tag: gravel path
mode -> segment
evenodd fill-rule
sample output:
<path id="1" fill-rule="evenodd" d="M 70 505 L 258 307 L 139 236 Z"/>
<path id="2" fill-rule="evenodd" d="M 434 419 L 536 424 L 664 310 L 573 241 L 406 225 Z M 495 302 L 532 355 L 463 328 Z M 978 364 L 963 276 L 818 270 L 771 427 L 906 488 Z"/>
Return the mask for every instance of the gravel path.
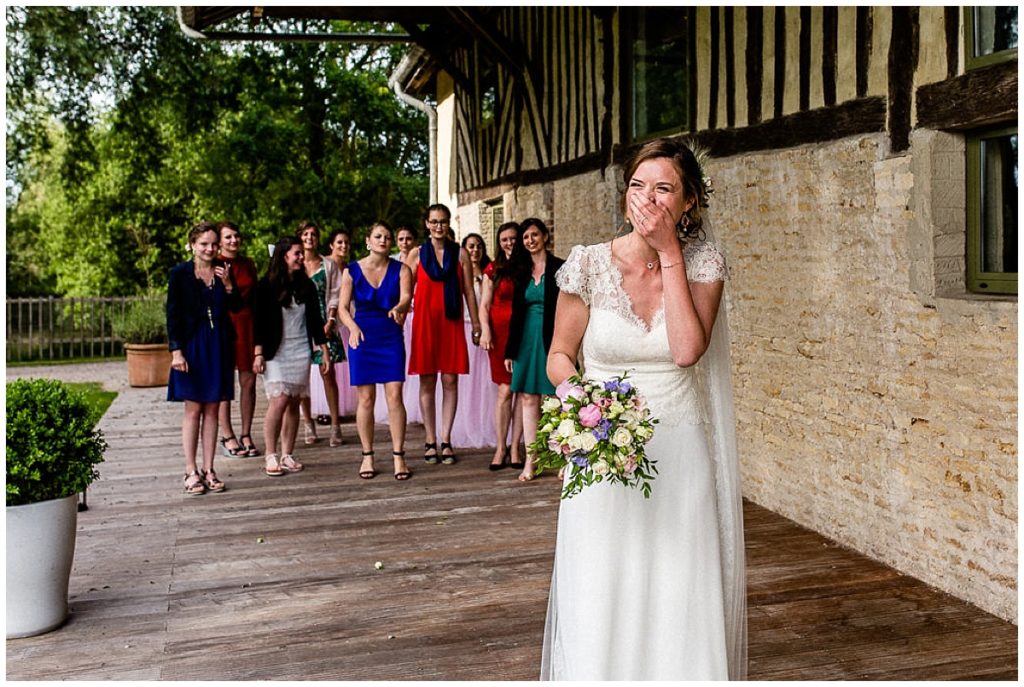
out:
<path id="1" fill-rule="evenodd" d="M 100 382 L 106 390 L 120 392 L 129 388 L 128 381 L 127 365 L 125 360 L 117 360 L 104 362 L 6 367 L 6 377 L 8 381 L 20 378 L 32 377 L 39 378 L 51 378 L 69 382 Z"/>

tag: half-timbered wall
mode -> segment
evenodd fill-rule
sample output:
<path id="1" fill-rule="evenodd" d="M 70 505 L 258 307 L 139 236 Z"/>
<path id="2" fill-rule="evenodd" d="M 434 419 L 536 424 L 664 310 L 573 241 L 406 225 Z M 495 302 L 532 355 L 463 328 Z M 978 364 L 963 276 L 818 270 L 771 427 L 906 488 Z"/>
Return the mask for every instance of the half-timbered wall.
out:
<path id="1" fill-rule="evenodd" d="M 910 130 L 917 121 L 914 89 L 957 75 L 962 57 L 959 8 L 929 7 L 703 7 L 681 10 L 691 12 L 693 51 L 690 104 L 694 114 L 692 132 L 718 155 L 791 146 L 878 131 L 888 131 L 893 151 L 906 150 Z M 455 52 L 454 62 L 470 81 L 455 92 L 456 190 L 468 198 L 488 196 L 487 189 L 504 183 L 525 184 L 603 168 L 625 156 L 632 142 L 624 107 L 628 106 L 629 64 L 623 48 L 632 40 L 621 11 L 577 7 L 518 7 L 503 9 L 486 28 L 506 52 L 498 54 L 480 42 Z M 482 109 L 488 88 L 495 98 L 495 117 L 486 121 Z"/>

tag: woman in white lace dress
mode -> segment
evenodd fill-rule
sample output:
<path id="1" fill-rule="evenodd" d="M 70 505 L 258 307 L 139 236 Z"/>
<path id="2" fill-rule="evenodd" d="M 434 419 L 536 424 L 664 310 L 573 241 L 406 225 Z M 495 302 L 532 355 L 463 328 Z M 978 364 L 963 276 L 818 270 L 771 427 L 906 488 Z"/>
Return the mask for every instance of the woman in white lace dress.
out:
<path id="1" fill-rule="evenodd" d="M 692 151 L 678 139 L 660 139 L 645 144 L 625 167 L 624 214 L 634 231 L 604 244 L 574 248 L 556 278 L 561 288 L 548 364 L 549 380 L 557 385 L 578 370 L 592 380 L 606 380 L 626 370 L 659 421 L 646 453 L 657 462 L 658 473 L 649 500 L 641 492 L 605 481 L 561 503 L 541 670 L 542 679 L 615 680 L 743 679 L 747 670 L 742 517 L 731 400 L 725 313 L 719 309 L 726 275 L 723 253 L 708 237 L 702 210 L 708 204 L 704 175 Z"/>
<path id="2" fill-rule="evenodd" d="M 320 352 L 320 372 L 326 375 L 330 362 L 316 288 L 304 271 L 302 243 L 295 237 L 284 237 L 275 244 L 267 276 L 258 282 L 254 292 L 254 373 L 263 374 L 268 406 L 264 420 L 265 474 L 274 477 L 301 471 L 304 466 L 292 457 L 298 428 L 300 399 L 309 397 L 309 371 L 313 342 Z"/>

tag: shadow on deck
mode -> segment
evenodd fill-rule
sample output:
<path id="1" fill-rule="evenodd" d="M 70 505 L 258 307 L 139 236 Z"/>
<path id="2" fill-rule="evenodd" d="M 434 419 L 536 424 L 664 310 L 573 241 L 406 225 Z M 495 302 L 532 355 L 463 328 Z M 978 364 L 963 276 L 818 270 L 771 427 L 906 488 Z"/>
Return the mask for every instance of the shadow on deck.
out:
<path id="1" fill-rule="evenodd" d="M 296 451 L 307 471 L 272 480 L 262 474 L 262 459 L 217 458 L 218 473 L 228 485 L 227 492 L 188 498 L 181 493 L 180 406 L 164 402 L 165 389 L 125 389 L 121 392 L 101 423 L 110 446 L 100 479 L 89 491 L 90 510 L 80 514 L 78 542 L 70 589 L 72 616 L 58 632 L 6 642 L 7 679 L 142 680 L 533 680 L 537 678 L 556 523 L 558 486 L 551 476 L 521 486 L 510 471 L 488 472 L 489 450 L 462 451 L 457 466 L 425 465 L 419 457 L 424 431 L 414 424 L 407 442 L 414 478 L 404 483 L 391 479 L 386 427 L 377 426 L 378 477 L 358 480 L 359 449 L 352 423 L 345 424 L 345 446 L 331 450 L 324 442 Z M 1017 627 L 838 545 L 756 505 L 746 504 L 751 679 L 1017 679 Z M 52 368 L 44 373 L 68 378 L 77 372 Z M 125 373 L 114 363 L 109 380 Z"/>

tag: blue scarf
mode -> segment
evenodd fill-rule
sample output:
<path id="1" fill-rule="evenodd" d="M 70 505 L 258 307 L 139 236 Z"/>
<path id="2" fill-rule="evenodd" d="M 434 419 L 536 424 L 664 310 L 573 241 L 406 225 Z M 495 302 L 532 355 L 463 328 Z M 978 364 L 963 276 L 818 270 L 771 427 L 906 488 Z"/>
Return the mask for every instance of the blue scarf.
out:
<path id="1" fill-rule="evenodd" d="M 443 294 L 445 313 L 447 319 L 459 321 L 463 320 L 461 292 L 458 275 L 458 260 L 460 247 L 458 243 L 446 240 L 444 246 L 444 257 L 443 266 L 438 263 L 432 242 L 428 239 L 421 247 L 419 256 L 420 262 L 431 281 L 443 281 Z"/>

